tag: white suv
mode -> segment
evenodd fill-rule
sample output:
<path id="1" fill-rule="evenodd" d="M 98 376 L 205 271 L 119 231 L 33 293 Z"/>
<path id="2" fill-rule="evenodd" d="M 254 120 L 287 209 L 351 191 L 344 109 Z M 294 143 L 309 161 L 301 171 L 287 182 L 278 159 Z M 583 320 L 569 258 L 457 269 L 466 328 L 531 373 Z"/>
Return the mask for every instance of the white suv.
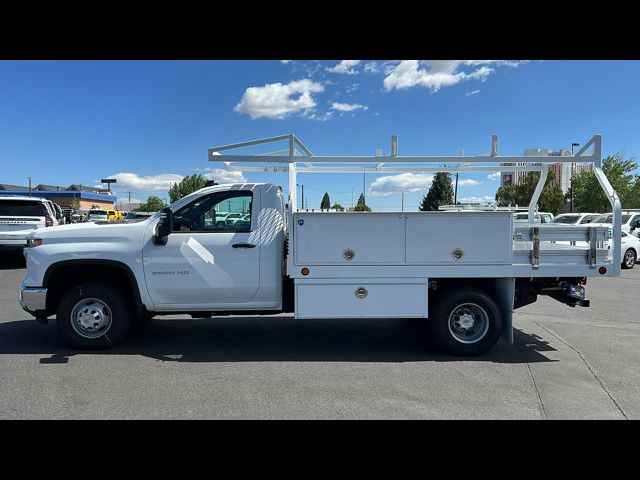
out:
<path id="1" fill-rule="evenodd" d="M 0 196 L 0 248 L 5 247 L 23 247 L 27 245 L 27 236 L 35 229 L 58 225 L 58 221 L 47 200 L 42 198 L 23 196 Z"/>

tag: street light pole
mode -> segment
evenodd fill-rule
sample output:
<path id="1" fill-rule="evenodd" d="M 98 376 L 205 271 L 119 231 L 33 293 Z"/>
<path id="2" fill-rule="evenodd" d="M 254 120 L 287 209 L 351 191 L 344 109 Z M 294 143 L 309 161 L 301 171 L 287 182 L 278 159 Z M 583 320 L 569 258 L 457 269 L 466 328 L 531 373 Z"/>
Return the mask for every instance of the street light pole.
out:
<path id="1" fill-rule="evenodd" d="M 31 176 L 26 177 L 28 178 L 29 184 L 28 190 L 29 196 L 30 197 L 32 196 L 31 193 L 32 186 L 31 181 Z"/>

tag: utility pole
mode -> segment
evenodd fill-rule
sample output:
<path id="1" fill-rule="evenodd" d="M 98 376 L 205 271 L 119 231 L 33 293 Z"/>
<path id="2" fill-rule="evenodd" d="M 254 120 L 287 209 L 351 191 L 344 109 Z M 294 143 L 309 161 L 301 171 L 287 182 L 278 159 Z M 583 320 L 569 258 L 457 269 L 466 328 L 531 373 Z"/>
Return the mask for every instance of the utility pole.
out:
<path id="1" fill-rule="evenodd" d="M 402 199 L 401 208 L 401 212 L 404 212 L 404 192 L 402 192 Z"/>
<path id="2" fill-rule="evenodd" d="M 352 186 L 351 191 L 351 206 L 353 209 L 354 205 L 354 189 Z"/>
<path id="3" fill-rule="evenodd" d="M 31 188 L 32 190 L 31 185 L 31 176 L 28 176 L 29 185 L 28 189 L 29 197 L 31 197 Z"/>
<path id="4" fill-rule="evenodd" d="M 132 192 L 130 191 L 125 192 L 128 194 L 128 211 L 131 211 L 131 196 Z"/>
<path id="5" fill-rule="evenodd" d="M 363 202 L 366 206 L 366 196 L 365 192 L 366 188 L 366 171 L 363 171 Z"/>

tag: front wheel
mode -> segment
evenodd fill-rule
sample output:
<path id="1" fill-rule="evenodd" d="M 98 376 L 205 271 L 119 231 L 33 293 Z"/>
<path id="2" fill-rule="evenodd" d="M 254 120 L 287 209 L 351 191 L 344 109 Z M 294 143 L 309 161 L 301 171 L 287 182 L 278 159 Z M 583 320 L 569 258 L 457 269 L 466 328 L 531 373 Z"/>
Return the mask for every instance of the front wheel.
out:
<path id="1" fill-rule="evenodd" d="M 463 288 L 455 291 L 445 292 L 442 298 L 437 299 L 430 315 L 430 322 L 433 334 L 440 345 L 450 352 L 459 355 L 469 356 L 482 354 L 492 348 L 498 340 L 502 327 L 502 315 L 494 299 L 481 290 L 470 288 Z"/>
<path id="2" fill-rule="evenodd" d="M 115 288 L 109 284 L 94 282 L 89 282 L 74 287 L 65 294 L 60 302 L 57 312 L 57 325 L 64 338 L 75 347 L 82 349 L 96 350 L 109 348 L 119 342 L 127 333 L 129 326 L 129 309 L 121 293 Z"/>
<path id="3" fill-rule="evenodd" d="M 622 264 L 622 268 L 627 269 L 632 269 L 634 266 L 637 260 L 637 255 L 635 251 L 631 249 L 628 249 L 625 253 L 624 255 Z"/>

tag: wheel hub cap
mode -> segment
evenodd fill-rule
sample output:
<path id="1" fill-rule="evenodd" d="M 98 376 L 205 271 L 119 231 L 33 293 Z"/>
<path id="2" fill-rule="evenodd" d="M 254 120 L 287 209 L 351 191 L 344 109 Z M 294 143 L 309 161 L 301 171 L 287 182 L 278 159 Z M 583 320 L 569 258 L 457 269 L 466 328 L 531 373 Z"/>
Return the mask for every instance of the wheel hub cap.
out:
<path id="1" fill-rule="evenodd" d="M 475 323 L 475 321 L 473 315 L 467 314 L 463 314 L 462 316 L 461 314 L 459 321 L 459 325 L 462 330 L 467 330 L 473 327 Z"/>
<path id="2" fill-rule="evenodd" d="M 485 309 L 479 305 L 474 303 L 464 303 L 454 308 L 449 317 L 449 330 L 455 340 L 465 344 L 473 344 L 485 337 L 489 329 L 489 318 Z"/>
<path id="3" fill-rule="evenodd" d="M 102 336 L 108 331 L 112 321 L 112 316 L 111 311 L 105 303 L 97 299 L 91 298 L 80 300 L 74 307 L 71 315 L 72 325 L 73 329 L 80 335 L 86 338 L 97 338 Z"/>

